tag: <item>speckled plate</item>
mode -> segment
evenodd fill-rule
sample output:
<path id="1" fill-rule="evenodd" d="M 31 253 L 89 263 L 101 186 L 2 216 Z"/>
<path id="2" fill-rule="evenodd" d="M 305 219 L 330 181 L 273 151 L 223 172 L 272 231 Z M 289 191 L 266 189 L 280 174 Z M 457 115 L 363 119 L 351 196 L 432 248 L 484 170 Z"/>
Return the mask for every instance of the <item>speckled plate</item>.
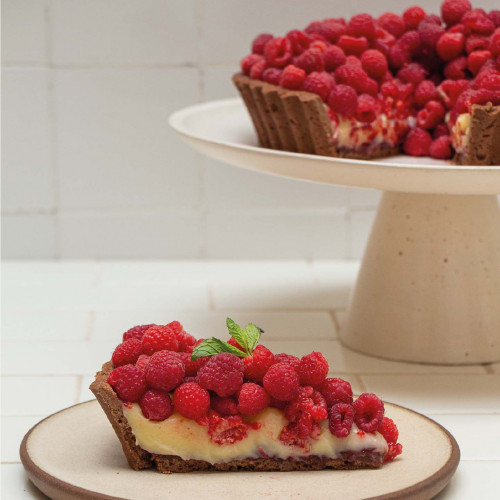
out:
<path id="1" fill-rule="evenodd" d="M 397 422 L 404 453 L 394 461 L 377 470 L 289 472 L 211 472 L 163 475 L 153 470 L 134 471 L 129 468 L 113 430 L 97 401 L 90 401 L 60 411 L 40 422 L 26 434 L 20 448 L 21 459 L 28 476 L 39 489 L 54 500 L 98 499 L 117 500 L 203 499 L 234 500 L 236 490 L 238 500 L 251 500 L 262 497 L 313 500 L 340 498 L 347 500 L 374 498 L 381 499 L 430 499 L 446 486 L 457 468 L 460 457 L 459 447 L 451 434 L 436 422 L 422 415 L 402 407 L 386 403 L 386 414 Z"/>

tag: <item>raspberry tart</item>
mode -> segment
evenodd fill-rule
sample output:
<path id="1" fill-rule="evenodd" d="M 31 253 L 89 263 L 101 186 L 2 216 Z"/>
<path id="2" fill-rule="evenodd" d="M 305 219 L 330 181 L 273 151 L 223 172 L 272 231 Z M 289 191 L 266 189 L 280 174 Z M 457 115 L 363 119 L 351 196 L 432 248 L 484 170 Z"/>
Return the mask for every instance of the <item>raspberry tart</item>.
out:
<path id="1" fill-rule="evenodd" d="M 241 60 L 241 72 L 232 78 L 250 113 L 260 144 L 264 147 L 303 153 L 352 158 L 371 159 L 399 153 L 443 159 L 453 158 L 455 163 L 467 165 L 500 165 L 500 9 L 489 12 L 473 7 L 468 0 L 445 0 L 441 6 L 441 16 L 429 14 L 419 6 L 410 7 L 401 15 L 386 13 L 377 18 L 367 14 L 357 14 L 349 20 L 334 18 L 311 22 L 304 30 L 293 30 L 281 37 L 259 34 L 252 43 L 252 52 Z"/>
<path id="2" fill-rule="evenodd" d="M 124 333 L 122 343 L 117 346 L 110 361 L 105 363 L 90 387 L 114 428 L 130 466 L 136 470 L 153 467 L 163 473 L 209 470 L 230 471 L 277 471 L 378 468 L 385 462 L 392 462 L 402 451 L 395 422 L 384 415 L 384 404 L 375 394 L 367 393 L 354 397 L 349 382 L 338 378 L 326 378 L 329 370 L 328 362 L 320 352 L 313 352 L 300 358 L 284 353 L 274 354 L 259 342 L 262 330 L 250 323 L 243 329 L 227 318 L 230 339 L 226 342 L 215 338 L 198 340 L 186 332 L 180 323 L 175 321 L 166 325 L 139 325 Z"/>

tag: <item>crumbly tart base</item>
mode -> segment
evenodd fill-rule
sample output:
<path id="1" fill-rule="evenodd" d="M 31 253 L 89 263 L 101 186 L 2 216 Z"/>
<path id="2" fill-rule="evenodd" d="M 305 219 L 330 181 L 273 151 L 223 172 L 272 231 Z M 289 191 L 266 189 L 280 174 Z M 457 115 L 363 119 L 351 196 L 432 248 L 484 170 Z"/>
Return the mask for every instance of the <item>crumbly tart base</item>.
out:
<path id="1" fill-rule="evenodd" d="M 103 409 L 120 441 L 125 455 L 131 468 L 137 470 L 154 467 L 161 473 L 207 471 L 285 471 L 330 469 L 345 470 L 373 468 L 378 468 L 382 465 L 384 454 L 370 450 L 363 450 L 359 452 L 343 452 L 341 458 L 335 459 L 313 456 L 298 460 L 294 459 L 260 458 L 255 459 L 233 460 L 229 462 L 213 464 L 200 460 L 184 460 L 177 456 L 151 454 L 137 445 L 131 428 L 123 412 L 122 403 L 106 380 L 113 367 L 112 361 L 104 364 L 101 371 L 97 373 L 95 379 L 90 388 Z"/>

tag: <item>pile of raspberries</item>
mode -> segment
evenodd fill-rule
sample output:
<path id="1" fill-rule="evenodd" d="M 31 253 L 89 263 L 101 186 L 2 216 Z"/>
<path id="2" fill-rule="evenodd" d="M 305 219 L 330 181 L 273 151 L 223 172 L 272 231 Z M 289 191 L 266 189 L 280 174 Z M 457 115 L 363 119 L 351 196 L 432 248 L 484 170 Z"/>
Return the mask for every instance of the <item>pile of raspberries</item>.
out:
<path id="1" fill-rule="evenodd" d="M 243 418 L 257 414 L 269 406 L 283 411 L 288 423 L 282 430 L 280 438 L 283 443 L 309 450 L 310 440 L 320 436 L 320 422 L 328 420 L 329 430 L 339 438 L 348 436 L 354 422 L 360 433 L 379 431 L 390 445 L 385 460 L 390 461 L 401 452 L 401 445 L 397 443 L 398 431 L 392 420 L 384 416 L 384 404 L 375 394 L 364 393 L 354 400 L 350 383 L 339 378 L 326 378 L 330 368 L 324 356 L 317 351 L 299 358 L 285 353 L 275 355 L 263 345 L 257 345 L 251 355 L 242 358 L 228 352 L 224 352 L 191 360 L 191 353 L 204 339 L 197 340 L 186 331 L 177 320 L 166 325 L 143 325 L 134 327 L 123 334 L 123 342 L 117 346 L 112 355 L 113 369 L 108 377 L 108 382 L 124 404 L 138 403 L 145 417 L 153 421 L 162 421 L 170 417 L 175 410 L 182 416 L 208 427 L 208 433 L 212 441 L 219 444 L 233 443 L 246 437 L 248 430 L 259 428 L 257 420 Z M 232 336 L 228 342 L 243 351 Z"/>
<path id="2" fill-rule="evenodd" d="M 500 104 L 500 9 L 487 13 L 482 9 L 473 9 L 469 0 L 444 0 L 441 7 L 441 17 L 427 13 L 419 6 L 410 7 L 400 16 L 393 13 L 384 13 L 377 20 L 368 14 L 357 14 L 348 21 L 340 17 L 311 22 L 303 31 L 293 29 L 282 38 L 262 33 L 253 40 L 251 54 L 241 60 L 243 74 L 288 89 L 317 93 L 334 114 L 355 119 L 359 122 L 370 125 L 382 111 L 392 118 L 416 117 L 416 125 L 410 129 L 404 141 L 403 148 L 406 154 L 444 159 L 453 155 L 449 132 L 459 114 L 470 112 L 472 104 Z"/>

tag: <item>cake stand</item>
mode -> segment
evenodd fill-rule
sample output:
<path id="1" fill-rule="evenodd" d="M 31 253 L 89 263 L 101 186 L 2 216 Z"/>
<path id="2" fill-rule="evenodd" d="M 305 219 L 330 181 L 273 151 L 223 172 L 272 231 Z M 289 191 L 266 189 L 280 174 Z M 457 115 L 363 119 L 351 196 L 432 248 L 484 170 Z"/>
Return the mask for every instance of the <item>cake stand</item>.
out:
<path id="1" fill-rule="evenodd" d="M 398 156 L 376 161 L 351 160 L 278 151 L 258 147 L 255 131 L 241 99 L 228 99 L 193 106 L 174 113 L 170 118 L 170 124 L 190 146 L 210 157 L 239 167 L 305 181 L 383 190 L 383 194 L 340 334 L 341 341 L 350 348 L 374 356 L 413 362 L 445 364 L 467 364 L 500 361 L 500 211 L 496 194 L 500 193 L 500 166 L 481 167 L 455 166 L 448 162 L 423 158 Z"/>

